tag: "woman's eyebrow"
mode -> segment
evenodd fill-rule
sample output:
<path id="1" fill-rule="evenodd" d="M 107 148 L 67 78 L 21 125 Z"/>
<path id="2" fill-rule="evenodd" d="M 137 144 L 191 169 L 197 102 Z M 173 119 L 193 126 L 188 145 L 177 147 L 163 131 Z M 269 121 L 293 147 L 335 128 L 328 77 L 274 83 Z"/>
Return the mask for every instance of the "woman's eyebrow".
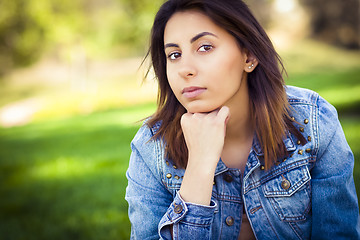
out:
<path id="1" fill-rule="evenodd" d="M 166 45 L 165 43 L 164 49 L 169 48 L 167 47 L 172 47 L 179 48 L 179 45 L 174 43 L 167 43 Z"/>
<path id="2" fill-rule="evenodd" d="M 213 36 L 217 38 L 218 38 L 215 34 L 208 32 L 202 32 L 193 37 L 190 41 L 190 43 L 192 43 L 201 38 L 202 37 L 206 36 L 208 35 Z"/>
<path id="3" fill-rule="evenodd" d="M 190 43 L 192 43 L 203 37 L 208 35 L 213 36 L 217 38 L 218 38 L 215 34 L 208 32 L 202 32 L 196 35 L 192 38 L 191 37 Z M 178 44 L 172 43 L 168 43 L 164 45 L 164 49 L 165 49 L 169 47 L 173 47 L 178 48 L 179 46 Z"/>

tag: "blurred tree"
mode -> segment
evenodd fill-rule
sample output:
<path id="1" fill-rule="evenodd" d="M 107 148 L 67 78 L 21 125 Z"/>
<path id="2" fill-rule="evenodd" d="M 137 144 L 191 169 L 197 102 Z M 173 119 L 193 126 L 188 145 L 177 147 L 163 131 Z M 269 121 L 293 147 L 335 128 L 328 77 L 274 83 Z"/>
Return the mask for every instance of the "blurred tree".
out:
<path id="1" fill-rule="evenodd" d="M 54 0 L 0 0 L 0 75 L 6 73 L 14 67 L 27 65 L 35 61 L 45 52 L 51 52 L 62 59 L 68 57 L 75 45 L 84 48 L 87 56 L 100 57 L 115 57 L 128 56 L 132 54 L 143 54 L 146 50 L 149 33 L 155 13 L 164 0 L 64 0 L 60 1 Z M 349 48 L 359 48 L 359 23 L 360 19 L 359 12 L 359 0 L 297 0 L 307 8 L 311 16 L 312 35 L 317 39 Z M 274 18 L 271 7 L 275 0 L 245 0 L 261 23 L 265 27 L 269 26 Z"/>
<path id="2" fill-rule="evenodd" d="M 81 34 L 81 30 L 85 24 L 86 17 L 83 13 L 83 9 L 81 5 L 81 1 L 68 0 L 64 0 L 60 2 L 53 0 L 46 1 L 38 0 L 29 1 L 27 0 L 0 0 L 0 75 L 6 73 L 15 67 L 27 65 L 35 61 L 40 57 L 42 53 L 55 43 L 60 43 L 72 41 L 75 37 L 77 33 Z"/>
<path id="3" fill-rule="evenodd" d="M 35 62 L 44 52 L 50 52 L 61 58 L 67 57 L 75 46 L 81 46 L 86 50 L 86 54 L 95 57 L 111 57 L 128 56 L 132 54 L 144 53 L 150 29 L 154 15 L 163 0 L 64 0 L 60 1 L 54 0 L 0 0 L 0 76 L 15 67 L 22 66 Z"/>
<path id="4" fill-rule="evenodd" d="M 244 1 L 249 7 L 255 16 L 256 18 L 265 29 L 271 25 L 272 17 L 272 11 L 269 11 L 272 7 L 274 0 L 244 0 Z"/>
<path id="5" fill-rule="evenodd" d="M 299 0 L 308 10 L 311 16 L 311 26 L 312 36 L 317 39 L 323 41 L 350 49 L 359 49 L 360 45 L 360 6 L 359 0 Z"/>
<path id="6" fill-rule="evenodd" d="M 164 1 L 165 0 L 116 0 L 121 3 L 124 10 L 124 21 L 122 25 L 118 25 L 116 37 L 120 42 L 126 43 L 132 45 L 136 53 L 143 53 L 148 46 L 148 42 L 150 30 L 157 10 Z"/>
<path id="7" fill-rule="evenodd" d="M 0 3 L 0 75 L 5 73 L 9 69 L 10 69 L 15 65 L 25 65 L 35 60 L 39 55 L 43 47 L 44 35 L 45 27 L 43 23 L 31 13 L 31 7 L 29 3 L 32 1 L 22 0 L 10 1 L 2 0 Z"/>

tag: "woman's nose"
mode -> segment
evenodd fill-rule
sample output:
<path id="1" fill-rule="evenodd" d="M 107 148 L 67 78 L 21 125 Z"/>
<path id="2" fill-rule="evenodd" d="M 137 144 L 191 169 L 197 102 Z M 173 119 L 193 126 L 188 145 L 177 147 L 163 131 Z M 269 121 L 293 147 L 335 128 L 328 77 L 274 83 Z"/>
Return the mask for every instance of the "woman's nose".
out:
<path id="1" fill-rule="evenodd" d="M 179 70 L 179 75 L 183 78 L 188 79 L 196 76 L 197 75 L 197 71 L 195 66 L 191 60 L 189 59 L 182 58 L 181 66 Z"/>

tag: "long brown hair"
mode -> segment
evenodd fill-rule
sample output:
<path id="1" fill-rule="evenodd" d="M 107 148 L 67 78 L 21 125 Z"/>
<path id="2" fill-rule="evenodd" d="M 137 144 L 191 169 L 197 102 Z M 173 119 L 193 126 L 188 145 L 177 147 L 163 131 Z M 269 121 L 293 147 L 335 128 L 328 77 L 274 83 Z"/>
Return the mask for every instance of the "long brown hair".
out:
<path id="1" fill-rule="evenodd" d="M 282 74 L 284 67 L 269 38 L 244 2 L 240 0 L 169 0 L 162 5 L 155 18 L 151 34 L 149 53 L 151 57 L 152 64 L 158 83 L 158 107 L 156 112 L 147 123 L 151 128 L 160 122 L 153 138 L 160 138 L 164 140 L 166 157 L 174 162 L 179 167 L 185 168 L 188 160 L 188 152 L 180 124 L 180 118 L 186 111 L 176 98 L 169 85 L 166 73 L 166 58 L 164 50 L 164 30 L 167 23 L 173 14 L 180 11 L 195 10 L 202 12 L 218 25 L 226 30 L 235 38 L 242 49 L 246 49 L 249 53 L 256 57 L 258 64 L 254 71 L 248 74 L 248 87 L 250 99 L 251 117 L 256 127 L 256 134 L 264 154 L 265 169 L 269 169 L 277 159 L 286 156 L 286 150 L 282 139 L 288 129 L 303 141 L 303 137 L 293 126 L 288 112 L 289 105 L 287 101 Z"/>

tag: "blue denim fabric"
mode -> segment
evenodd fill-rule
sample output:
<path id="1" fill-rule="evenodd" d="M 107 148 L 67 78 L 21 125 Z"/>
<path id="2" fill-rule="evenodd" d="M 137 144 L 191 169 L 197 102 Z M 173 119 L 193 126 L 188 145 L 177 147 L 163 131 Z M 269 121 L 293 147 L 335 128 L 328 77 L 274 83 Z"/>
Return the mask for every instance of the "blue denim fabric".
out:
<path id="1" fill-rule="evenodd" d="M 289 156 L 285 159 L 278 159 L 277 164 L 268 171 L 262 170 L 262 151 L 255 137 L 244 173 L 237 169 L 228 169 L 220 159 L 215 172 L 211 206 L 203 206 L 185 202 L 178 193 L 185 170 L 176 167 L 171 160 L 164 158 L 164 149 L 161 140 L 150 140 L 158 126 L 151 129 L 143 124 L 131 143 L 132 152 L 127 172 L 128 184 L 126 191 L 126 199 L 129 204 L 129 217 L 132 225 L 131 232 L 131 239 L 171 239 L 171 224 L 173 239 L 237 239 L 241 226 L 243 210 L 244 208 L 257 239 L 271 240 L 278 239 L 360 239 L 360 226 L 359 211 L 353 176 L 354 159 L 339 122 L 335 108 L 313 91 L 287 86 L 287 93 L 295 126 L 301 130 L 308 143 L 304 145 L 298 144 L 298 139 L 289 133 L 284 140 Z"/>

